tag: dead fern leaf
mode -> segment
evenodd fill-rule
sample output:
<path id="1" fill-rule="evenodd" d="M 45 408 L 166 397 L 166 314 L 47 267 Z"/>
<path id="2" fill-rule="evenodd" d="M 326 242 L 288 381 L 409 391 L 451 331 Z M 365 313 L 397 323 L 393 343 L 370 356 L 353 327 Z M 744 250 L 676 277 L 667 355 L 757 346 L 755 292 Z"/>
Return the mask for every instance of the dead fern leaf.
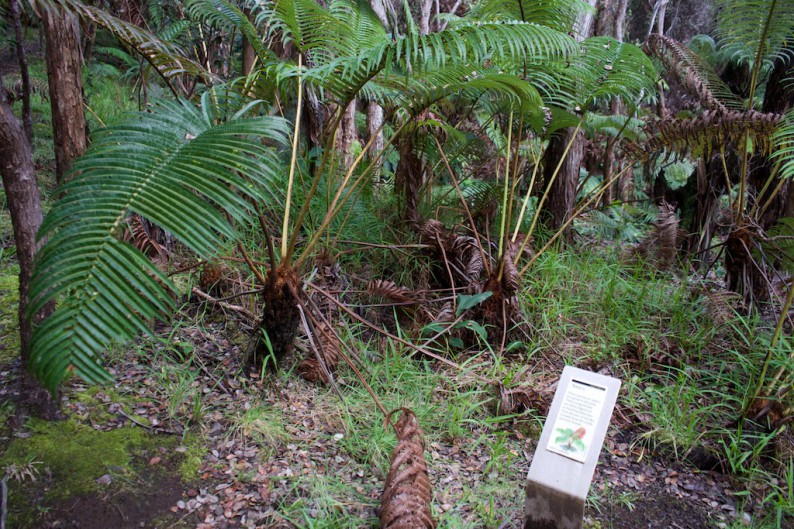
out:
<path id="1" fill-rule="evenodd" d="M 657 221 L 649 234 L 637 248 L 635 253 L 647 260 L 652 262 L 660 269 L 669 268 L 674 263 L 681 235 L 679 227 L 679 220 L 675 213 L 675 207 L 663 200 L 659 206 L 660 211 Z"/>
<path id="2" fill-rule="evenodd" d="M 339 337 L 330 327 L 321 321 L 316 330 L 313 342 L 319 347 L 314 352 L 310 352 L 307 357 L 300 362 L 296 368 L 301 377 L 310 382 L 322 384 L 328 384 L 330 380 L 329 373 L 334 373 L 339 362 L 340 350 Z"/>
<path id="3" fill-rule="evenodd" d="M 156 263 L 162 263 L 166 261 L 168 257 L 168 249 L 156 240 L 160 236 L 159 229 L 141 216 L 137 214 L 131 214 L 127 220 L 127 228 L 122 238 Z"/>
<path id="4" fill-rule="evenodd" d="M 413 291 L 406 287 L 397 285 L 393 281 L 383 280 L 370 280 L 367 285 L 367 293 L 380 296 L 396 303 L 418 303 L 423 301 L 424 297 L 421 293 Z"/>
<path id="5" fill-rule="evenodd" d="M 392 414 L 398 411 L 402 413 L 394 427 L 398 442 L 393 454 L 382 497 L 379 515 L 382 529 L 434 529 L 437 525 L 431 514 L 432 491 L 424 454 L 424 444 L 415 414 L 406 407 L 391 412 L 386 418 L 387 424 Z"/>

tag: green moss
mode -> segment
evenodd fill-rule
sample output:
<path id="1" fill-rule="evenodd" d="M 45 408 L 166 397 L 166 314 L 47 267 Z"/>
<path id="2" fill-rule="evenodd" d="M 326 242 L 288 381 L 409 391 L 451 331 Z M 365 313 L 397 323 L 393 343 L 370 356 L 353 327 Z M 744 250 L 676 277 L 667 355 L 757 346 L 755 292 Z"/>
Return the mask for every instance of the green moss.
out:
<path id="1" fill-rule="evenodd" d="M 7 363 L 19 354 L 20 343 L 18 321 L 19 286 L 18 281 L 19 266 L 10 266 L 4 268 L 0 275 L 0 363 Z"/>
<path id="2" fill-rule="evenodd" d="M 96 480 L 105 474 L 124 474 L 132 472 L 133 456 L 148 447 L 162 444 L 160 437 L 156 441 L 141 428 L 122 428 L 109 431 L 99 431 L 70 419 L 62 422 L 48 422 L 34 419 L 28 424 L 30 437 L 14 439 L 0 459 L 0 465 L 6 467 L 12 464 L 21 465 L 39 462 L 38 467 L 47 469 L 52 478 L 53 487 L 44 495 L 52 500 L 97 490 L 98 486 Z"/>
<path id="3" fill-rule="evenodd" d="M 196 480 L 202 464 L 203 459 L 207 452 L 207 448 L 201 436 L 193 434 L 188 434 L 182 439 L 181 446 L 185 448 L 184 459 L 179 466 L 179 474 L 183 482 L 190 482 Z"/>

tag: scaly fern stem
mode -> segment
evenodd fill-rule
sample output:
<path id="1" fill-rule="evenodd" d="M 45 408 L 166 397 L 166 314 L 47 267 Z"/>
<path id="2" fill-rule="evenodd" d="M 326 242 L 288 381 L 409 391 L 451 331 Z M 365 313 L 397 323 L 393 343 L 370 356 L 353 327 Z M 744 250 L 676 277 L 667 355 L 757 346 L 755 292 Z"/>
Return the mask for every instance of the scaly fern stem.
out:
<path id="1" fill-rule="evenodd" d="M 543 196 L 536 209 L 531 226 L 521 247 L 517 253 L 517 256 L 522 254 L 536 227 L 543 207 L 550 193 L 551 188 L 558 175 L 572 145 L 576 140 L 578 133 L 581 128 L 584 118 L 582 117 L 577 124 L 569 142 L 566 146 L 564 151 L 548 183 Z M 564 227 L 557 232 L 552 240 L 555 240 L 568 225 L 570 221 L 564 224 Z M 524 267 L 519 275 L 522 275 L 529 265 Z M 532 262 L 536 258 L 538 254 L 533 257 Z"/>
<path id="2" fill-rule="evenodd" d="M 748 110 L 752 110 L 755 92 L 758 83 L 765 46 L 767 40 L 772 19 L 776 8 L 777 0 L 772 0 L 766 20 L 763 28 L 751 74 L 751 79 L 747 107 Z M 742 165 L 740 177 L 740 192 L 737 215 L 737 224 L 741 226 L 743 213 L 745 208 L 746 183 L 750 152 L 748 147 L 749 137 L 749 130 L 745 132 L 742 148 Z"/>
<path id="3" fill-rule="evenodd" d="M 460 188 L 458 181 L 453 171 L 438 139 L 434 136 L 433 136 L 442 158 L 444 164 L 445 164 L 451 179 L 460 199 L 462 206 L 466 213 L 468 220 L 476 241 L 486 273 L 489 274 L 488 260 L 482 246 L 480 234 L 479 234 L 473 219 L 473 217 Z"/>
<path id="4" fill-rule="evenodd" d="M 561 236 L 574 220 L 582 214 L 592 203 L 600 198 L 608 187 L 618 180 L 621 176 L 634 166 L 630 164 L 620 171 L 611 179 L 602 185 L 601 189 L 595 193 L 576 211 L 569 218 L 539 251 L 535 253 L 526 265 L 519 271 L 519 276 L 523 276 L 536 260 Z M 520 255 L 530 236 L 528 236 L 518 254 Z M 641 162 L 645 157 L 638 162 Z"/>
<path id="5" fill-rule="evenodd" d="M 302 105 L 302 77 L 298 74 L 298 94 L 295 123 L 289 174 L 285 210 L 282 229 L 281 252 L 282 262 L 287 262 L 288 252 L 289 219 L 290 215 L 291 197 L 297 159 L 297 150 L 299 142 L 300 120 Z M 302 69 L 302 54 L 298 54 L 298 69 Z"/>
<path id="6" fill-rule="evenodd" d="M 512 125 L 513 113 L 512 109 L 509 115 L 508 134 L 506 148 L 504 178 L 504 188 L 502 204 L 502 210 L 499 239 L 498 257 L 501 258 L 504 253 L 505 245 L 505 239 L 507 219 L 507 204 L 509 196 L 510 178 L 510 158 L 512 142 Z M 500 281 L 502 276 L 504 263 L 501 261 L 496 279 Z"/>

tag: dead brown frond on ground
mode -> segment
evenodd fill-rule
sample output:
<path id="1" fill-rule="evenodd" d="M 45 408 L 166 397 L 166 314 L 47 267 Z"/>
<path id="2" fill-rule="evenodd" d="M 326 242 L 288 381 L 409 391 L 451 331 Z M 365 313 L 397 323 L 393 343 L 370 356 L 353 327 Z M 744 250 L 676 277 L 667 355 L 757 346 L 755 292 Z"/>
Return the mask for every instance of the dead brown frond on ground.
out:
<path id="1" fill-rule="evenodd" d="M 398 285 L 392 281 L 379 279 L 369 281 L 367 285 L 367 293 L 382 297 L 396 303 L 407 304 L 414 304 L 424 301 L 424 297 L 423 293 L 412 290 L 410 288 Z"/>
<path id="2" fill-rule="evenodd" d="M 386 480 L 379 515 L 383 529 L 434 529 L 437 525 L 431 514 L 432 491 L 424 454 L 424 443 L 416 415 L 406 407 L 391 412 L 386 418 L 387 424 L 394 412 L 400 412 L 401 416 L 394 426 L 398 441 L 391 460 L 391 465 Z"/>
<path id="3" fill-rule="evenodd" d="M 464 288 L 478 281 L 485 265 L 476 239 L 470 236 L 457 234 L 449 230 L 439 221 L 431 219 L 418 227 L 418 231 L 424 243 L 434 246 L 434 255 L 438 265 L 443 270 L 437 280 L 440 287 Z"/>

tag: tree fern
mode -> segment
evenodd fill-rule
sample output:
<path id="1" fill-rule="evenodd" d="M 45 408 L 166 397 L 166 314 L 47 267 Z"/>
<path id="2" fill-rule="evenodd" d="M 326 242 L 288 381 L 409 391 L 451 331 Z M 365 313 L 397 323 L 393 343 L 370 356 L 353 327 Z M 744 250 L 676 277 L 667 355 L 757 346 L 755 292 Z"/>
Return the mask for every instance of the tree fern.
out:
<path id="1" fill-rule="evenodd" d="M 104 28 L 109 31 L 127 46 L 139 53 L 165 78 L 183 74 L 193 75 L 208 81 L 212 79 L 212 75 L 199 64 L 187 58 L 185 53 L 178 47 L 157 37 L 150 33 L 111 15 L 101 9 L 87 5 L 77 0 L 39 0 L 35 5 L 40 9 L 53 9 L 56 5 L 60 5 L 69 11 L 74 13 L 83 20 Z"/>
<path id="2" fill-rule="evenodd" d="M 215 256 L 224 239 L 236 237 L 233 225 L 225 219 L 243 220 L 250 212 L 249 198 L 261 200 L 273 180 L 279 165 L 278 156 L 266 143 L 284 142 L 288 133 L 286 123 L 277 117 L 245 118 L 234 117 L 216 126 L 219 116 L 205 96 L 202 110 L 184 102 L 160 103 L 152 113 L 141 114 L 123 124 L 97 133 L 87 154 L 74 163 L 72 178 L 61 190 L 62 197 L 44 220 L 39 236 L 50 239 L 39 253 L 30 292 L 30 314 L 34 314 L 46 304 L 58 300 L 58 310 L 33 331 L 31 369 L 50 388 L 55 388 L 71 370 L 88 381 L 106 380 L 109 374 L 100 366 L 99 355 L 111 342 L 128 339 L 147 330 L 146 321 L 172 312 L 171 282 L 137 250 L 117 237 L 129 212 L 136 212 L 166 229 L 203 258 Z"/>

